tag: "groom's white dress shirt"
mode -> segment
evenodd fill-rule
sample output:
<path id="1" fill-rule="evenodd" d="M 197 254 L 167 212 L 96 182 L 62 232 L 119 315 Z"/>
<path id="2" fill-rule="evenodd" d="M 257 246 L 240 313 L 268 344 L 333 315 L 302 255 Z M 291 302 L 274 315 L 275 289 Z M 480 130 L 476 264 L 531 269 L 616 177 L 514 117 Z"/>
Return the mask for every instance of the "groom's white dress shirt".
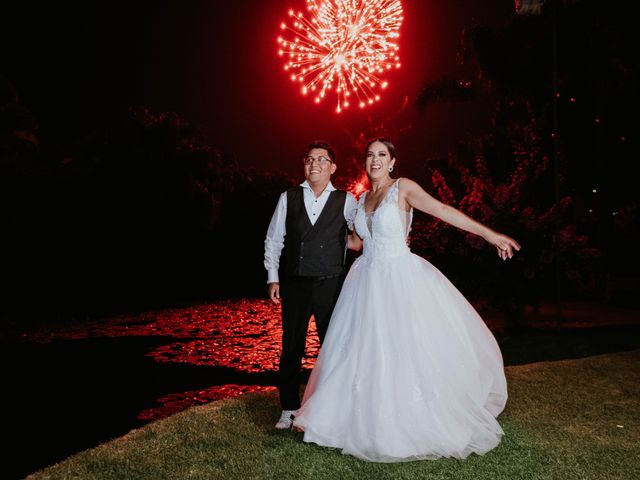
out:
<path id="1" fill-rule="evenodd" d="M 286 234 L 287 198 L 287 192 L 283 192 L 280 196 L 268 229 L 265 241 L 265 247 L 264 264 L 268 274 L 268 279 L 267 283 L 274 283 L 279 282 L 278 270 L 281 252 L 284 246 L 284 238 Z M 329 197 L 330 193 L 336 189 L 330 181 L 320 196 L 316 197 L 307 181 L 300 184 L 303 188 L 303 195 L 305 208 L 309 219 L 313 226 L 321 213 Z M 344 216 L 349 230 L 353 230 L 353 223 L 357 208 L 357 202 L 352 194 L 347 192 L 344 208 Z"/>

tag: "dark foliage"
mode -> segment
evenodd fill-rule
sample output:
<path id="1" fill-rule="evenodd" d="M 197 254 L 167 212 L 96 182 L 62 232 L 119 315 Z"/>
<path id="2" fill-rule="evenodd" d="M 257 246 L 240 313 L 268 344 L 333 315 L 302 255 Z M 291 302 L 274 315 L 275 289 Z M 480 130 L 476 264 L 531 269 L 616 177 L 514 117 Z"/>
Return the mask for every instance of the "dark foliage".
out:
<path id="1" fill-rule="evenodd" d="M 35 319 L 40 315 L 81 315 L 173 304 L 201 299 L 264 294 L 264 272 L 261 259 L 264 234 L 278 194 L 293 183 L 283 174 L 239 168 L 232 156 L 222 153 L 207 145 L 197 130 L 172 113 L 157 115 L 142 107 L 132 107 L 106 128 L 98 130 L 75 146 L 73 152 L 62 158 L 39 151 L 35 123 L 17 98 L 5 95 L 10 100 L 0 109 L 3 182 L 3 216 L 8 219 L 6 233 L 9 245 L 5 253 L 4 284 L 9 285 L 3 309 L 11 316 Z"/>
<path id="2" fill-rule="evenodd" d="M 465 80 L 457 80 L 451 77 L 445 76 L 434 82 L 424 85 L 419 91 L 417 95 L 416 102 L 417 107 L 422 110 L 426 108 L 431 103 L 440 101 L 447 102 L 451 102 L 456 101 L 461 102 L 474 100 L 477 96 L 477 90 L 471 81 Z"/>
<path id="3" fill-rule="evenodd" d="M 558 3 L 556 63 L 554 59 L 551 2 L 546 2 L 539 15 L 515 16 L 500 29 L 472 25 L 463 32 L 460 51 L 460 77 L 474 80 L 457 81 L 450 76 L 425 86 L 420 93 L 418 105 L 423 108 L 433 101 L 466 101 L 462 85 L 472 84 L 475 96 L 497 99 L 491 134 L 453 149 L 447 160 L 431 163 L 425 175 L 441 198 L 521 240 L 525 247 L 514 263 L 495 275 L 481 250 L 474 251 L 472 237 L 463 247 L 437 248 L 450 237 L 442 225 L 428 223 L 417 227 L 417 246 L 424 238 L 424 253 L 429 254 L 428 245 L 435 245 L 434 262 L 445 265 L 453 274 L 474 265 L 484 282 L 466 285 L 464 275 L 458 279 L 469 295 L 491 300 L 492 292 L 514 291 L 514 310 L 526 302 L 535 304 L 538 297 L 554 295 L 554 261 L 559 261 L 561 273 L 561 294 L 593 297 L 612 301 L 617 294 L 608 280 L 613 275 L 637 275 L 633 267 L 639 259 L 634 243 L 638 237 L 636 178 L 628 172 L 637 152 L 638 118 L 634 111 L 638 100 L 638 76 L 640 58 L 637 54 L 636 30 L 626 2 L 620 0 L 604 3 L 591 0 Z M 554 191 L 554 137 L 559 141 L 557 163 L 560 195 L 556 202 Z M 554 125 L 554 108 L 558 115 L 558 129 Z M 558 81 L 554 87 L 554 70 Z"/>

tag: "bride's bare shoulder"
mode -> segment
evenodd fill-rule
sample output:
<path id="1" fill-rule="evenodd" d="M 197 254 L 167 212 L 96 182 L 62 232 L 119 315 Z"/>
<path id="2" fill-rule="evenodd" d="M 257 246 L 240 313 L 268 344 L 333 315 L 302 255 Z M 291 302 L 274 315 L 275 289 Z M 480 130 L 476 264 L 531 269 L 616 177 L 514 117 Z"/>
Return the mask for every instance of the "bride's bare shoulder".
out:
<path id="1" fill-rule="evenodd" d="M 398 179 L 398 187 L 401 192 L 405 192 L 412 191 L 416 189 L 421 189 L 420 185 L 416 182 L 406 177 L 401 177 L 399 178 Z"/>

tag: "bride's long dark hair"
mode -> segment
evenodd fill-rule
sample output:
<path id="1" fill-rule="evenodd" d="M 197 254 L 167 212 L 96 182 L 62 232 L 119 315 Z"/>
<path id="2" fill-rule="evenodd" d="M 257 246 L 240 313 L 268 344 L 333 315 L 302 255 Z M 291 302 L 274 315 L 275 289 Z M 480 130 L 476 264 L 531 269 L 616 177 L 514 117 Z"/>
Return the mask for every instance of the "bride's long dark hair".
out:
<path id="1" fill-rule="evenodd" d="M 396 154 L 395 147 L 391 141 L 383 137 L 378 137 L 370 140 L 367 142 L 364 152 L 364 159 L 366 163 L 366 158 L 370 145 L 376 142 L 379 142 L 385 145 L 390 155 L 391 159 L 396 159 L 396 161 L 394 165 L 393 172 L 390 172 L 390 178 L 398 178 L 397 169 L 397 164 L 398 160 Z"/>

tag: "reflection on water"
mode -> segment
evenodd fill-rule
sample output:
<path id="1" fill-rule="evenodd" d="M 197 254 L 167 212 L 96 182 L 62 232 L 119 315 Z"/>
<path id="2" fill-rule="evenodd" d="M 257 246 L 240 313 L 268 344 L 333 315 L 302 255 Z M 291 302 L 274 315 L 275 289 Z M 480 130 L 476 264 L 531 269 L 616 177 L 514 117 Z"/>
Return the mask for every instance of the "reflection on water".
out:
<path id="1" fill-rule="evenodd" d="M 160 363 L 183 363 L 201 366 L 225 367 L 240 373 L 260 373 L 277 371 L 281 345 L 281 309 L 267 300 L 243 299 L 196 305 L 188 307 L 122 315 L 105 319 L 87 321 L 60 329 L 43 329 L 28 335 L 28 341 L 49 342 L 57 339 L 74 340 L 103 337 L 122 337 L 126 336 L 166 338 L 166 342 L 147 351 L 146 355 Z M 254 391 L 272 390 L 274 386 L 226 384 L 199 390 L 173 393 L 157 399 L 160 406 L 141 412 L 138 417 L 144 420 L 161 418 L 182 410 L 190 406 Z M 319 342 L 312 320 L 302 367 L 308 370 L 312 368 L 319 349 Z"/>
<path id="2" fill-rule="evenodd" d="M 138 418 L 142 420 L 154 420 L 170 416 L 194 405 L 207 403 L 213 401 L 237 396 L 246 393 L 258 391 L 272 391 L 277 388 L 272 386 L 226 384 L 228 385 L 216 386 L 205 389 L 191 391 L 179 393 L 174 393 L 158 398 L 157 401 L 162 406 L 145 410 L 139 413 Z"/>

